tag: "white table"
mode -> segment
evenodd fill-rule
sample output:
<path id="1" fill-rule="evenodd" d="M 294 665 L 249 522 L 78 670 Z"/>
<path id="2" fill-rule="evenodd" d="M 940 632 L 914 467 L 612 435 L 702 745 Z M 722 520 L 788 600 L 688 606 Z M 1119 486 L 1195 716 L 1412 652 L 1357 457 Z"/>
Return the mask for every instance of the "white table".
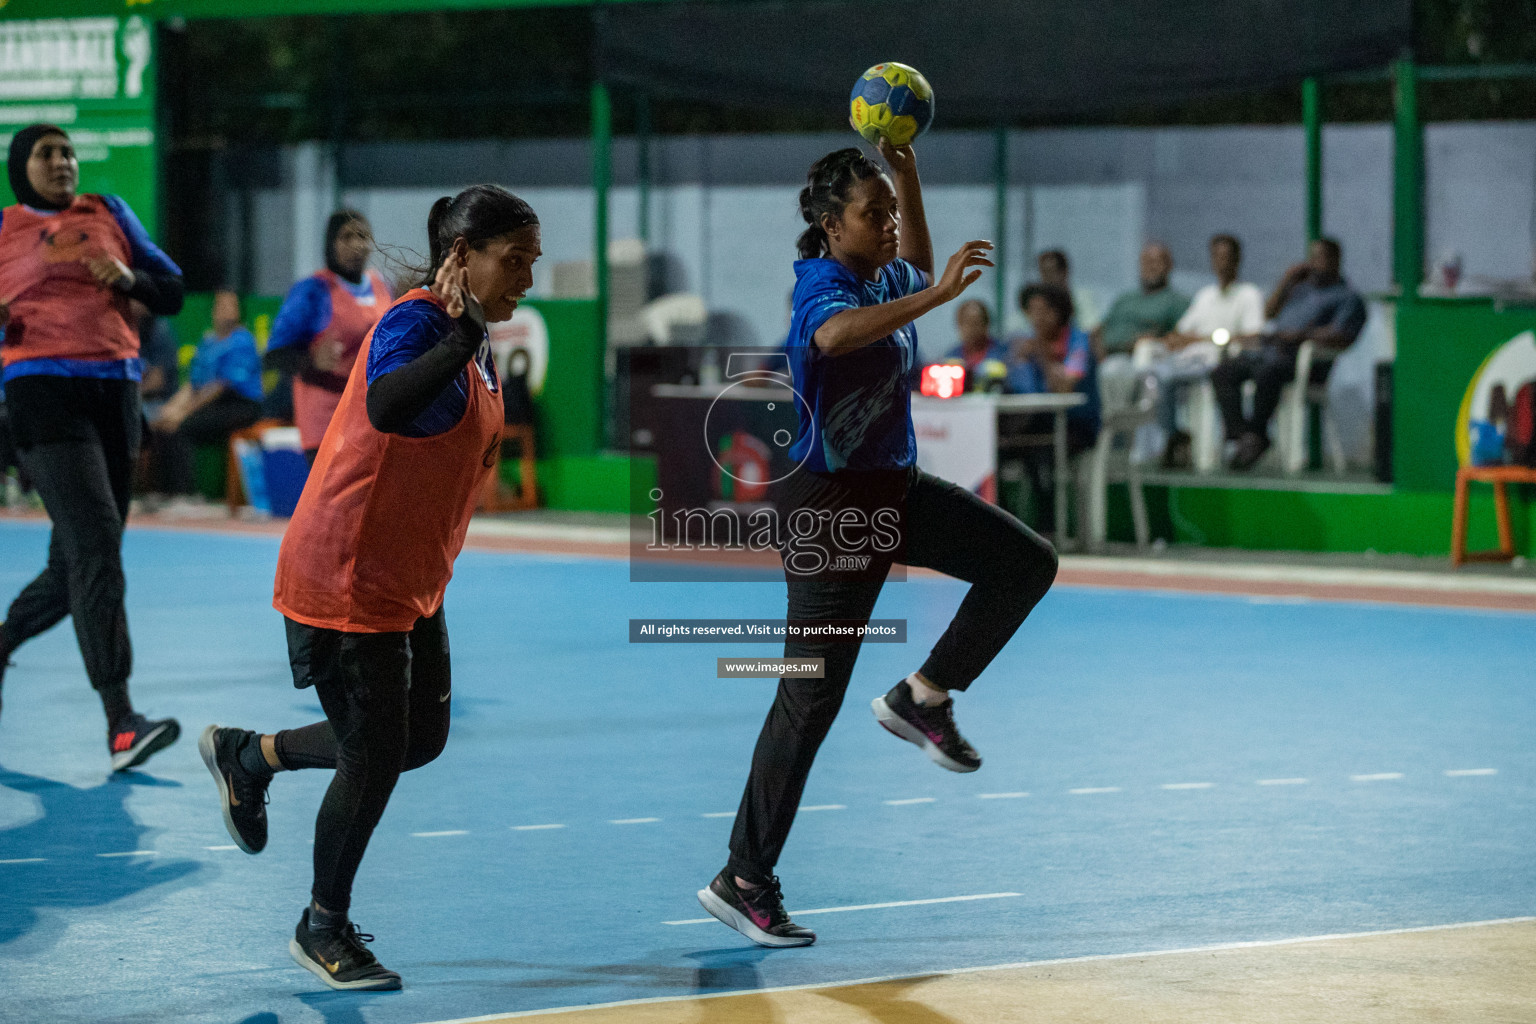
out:
<path id="1" fill-rule="evenodd" d="M 937 424 L 948 418 L 973 417 L 978 410 L 987 409 L 991 413 L 993 442 L 985 453 L 994 472 L 996 467 L 996 421 L 1003 413 L 1049 413 L 1053 415 L 1054 499 L 1058 537 L 1065 537 L 1067 518 L 1067 485 L 1070 471 L 1067 447 L 1067 412 L 1087 402 L 1087 397 L 1079 393 L 1051 393 L 1012 395 L 972 393 L 947 399 L 912 396 L 912 406 L 915 427 L 924 423 Z M 918 459 L 922 462 L 922 442 L 920 429 Z M 939 472 L 951 480 L 955 476 Z M 961 480 L 962 485 L 971 486 L 968 482 Z"/>

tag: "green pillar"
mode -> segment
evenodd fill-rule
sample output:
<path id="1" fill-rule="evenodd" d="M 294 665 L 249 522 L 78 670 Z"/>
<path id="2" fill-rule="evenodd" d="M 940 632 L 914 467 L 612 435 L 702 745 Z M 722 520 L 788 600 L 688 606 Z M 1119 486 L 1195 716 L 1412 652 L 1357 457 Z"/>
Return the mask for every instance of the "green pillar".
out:
<path id="1" fill-rule="evenodd" d="M 994 276 L 995 328 L 1000 337 L 1006 320 L 1007 284 L 1006 279 L 1008 161 L 1007 145 L 1008 141 L 1006 125 L 998 125 L 995 130 L 994 170 L 995 180 L 994 215 L 994 249 L 992 254 L 995 265 Z M 936 266 L 935 271 L 939 273 L 942 269 Z"/>
<path id="2" fill-rule="evenodd" d="M 1423 136 L 1417 100 L 1417 70 L 1412 57 L 1406 57 L 1393 63 L 1394 96 L 1393 277 L 1402 299 L 1411 300 L 1422 282 L 1424 262 L 1424 169 Z"/>
<path id="3" fill-rule="evenodd" d="M 1303 81 L 1302 92 L 1303 118 L 1306 152 L 1306 229 L 1308 242 L 1318 239 L 1322 234 L 1323 189 L 1322 184 L 1322 103 L 1320 82 L 1315 78 L 1308 78 Z"/>
<path id="4" fill-rule="evenodd" d="M 607 84 L 598 79 L 591 87 L 590 111 L 594 208 L 594 275 L 598 313 L 599 344 L 596 371 L 603 380 L 607 332 L 608 292 L 608 276 L 609 196 L 611 181 L 612 132 L 611 99 Z"/>
<path id="5" fill-rule="evenodd" d="M 638 200 L 637 204 L 638 236 L 649 249 L 650 233 L 650 197 L 652 180 L 651 155 L 651 109 L 649 97 L 644 92 L 636 91 L 636 138 L 637 184 Z"/>

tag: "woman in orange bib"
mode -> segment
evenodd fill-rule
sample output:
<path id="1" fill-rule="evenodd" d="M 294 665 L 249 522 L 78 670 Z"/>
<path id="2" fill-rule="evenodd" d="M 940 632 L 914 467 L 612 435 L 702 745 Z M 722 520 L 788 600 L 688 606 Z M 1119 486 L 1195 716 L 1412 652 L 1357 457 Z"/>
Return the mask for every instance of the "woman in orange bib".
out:
<path id="1" fill-rule="evenodd" d="M 399 989 L 400 976 L 379 964 L 348 917 L 354 876 L 399 775 L 434 760 L 446 742 L 449 720 L 450 668 L 442 598 L 483 484 L 497 463 L 504 409 L 484 325 L 508 319 L 532 281 L 532 266 L 541 254 L 538 218 L 525 202 L 497 186 L 479 185 L 434 203 L 428 221 L 430 263 L 424 283 L 392 304 L 362 345 L 280 550 L 273 605 L 283 614 L 295 687 L 315 687 L 327 720 L 270 735 L 212 725 L 202 733 L 199 751 L 218 784 L 226 827 L 241 849 L 254 854 L 266 846 L 266 789 L 276 770 L 335 768 L 316 823 L 313 893 L 288 948 L 295 959 L 333 989 Z"/>

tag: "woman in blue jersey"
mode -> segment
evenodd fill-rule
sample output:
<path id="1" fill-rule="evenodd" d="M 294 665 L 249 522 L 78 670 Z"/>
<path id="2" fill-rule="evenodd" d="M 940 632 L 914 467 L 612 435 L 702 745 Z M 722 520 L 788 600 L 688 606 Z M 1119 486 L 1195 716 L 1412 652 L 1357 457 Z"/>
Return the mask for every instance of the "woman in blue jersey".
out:
<path id="1" fill-rule="evenodd" d="M 265 357 L 266 365 L 284 374 L 284 387 L 292 387 L 292 417 L 299 430 L 301 444 L 311 464 L 342 395 L 350 372 L 367 334 L 391 304 L 391 292 L 382 275 L 366 266 L 373 251 L 373 237 L 368 221 L 356 211 L 339 210 L 328 219 L 325 238 L 326 267 L 292 286 L 273 324 Z"/>
<path id="2" fill-rule="evenodd" d="M 1053 548 L 1012 516 L 964 489 L 918 470 L 909 399 L 918 363 L 914 319 L 956 298 L 989 266 L 990 242 L 970 241 L 952 256 L 937 281 L 913 150 L 881 144 L 890 177 L 856 148 L 833 152 L 812 166 L 799 205 L 808 227 L 800 237 L 788 354 L 800 412 L 799 432 L 789 454 L 801 463 L 777 504 L 789 536 L 782 548 L 788 586 L 788 619 L 799 623 L 867 621 L 892 563 L 931 568 L 972 584 L 957 613 L 923 665 L 872 702 L 876 717 L 890 732 L 919 746 L 940 766 L 956 772 L 975 771 L 981 759 L 955 728 L 950 692 L 965 690 L 999 652 L 1054 581 L 1057 563 Z M 799 946 L 814 942 L 814 933 L 790 921 L 774 867 L 789 833 L 813 759 L 841 705 L 860 646 L 859 640 L 795 639 L 786 642 L 785 659 L 823 658 L 824 679 L 783 678 L 760 736 L 734 827 L 727 866 L 698 896 L 706 911 L 762 946 Z"/>

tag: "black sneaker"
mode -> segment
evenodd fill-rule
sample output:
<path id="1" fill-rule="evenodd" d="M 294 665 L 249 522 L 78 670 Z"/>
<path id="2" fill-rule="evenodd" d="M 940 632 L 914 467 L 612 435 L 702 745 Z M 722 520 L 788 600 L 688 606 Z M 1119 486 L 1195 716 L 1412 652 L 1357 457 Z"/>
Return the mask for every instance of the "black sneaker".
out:
<path id="1" fill-rule="evenodd" d="M 224 822 L 227 830 L 241 850 L 249 854 L 261 853 L 267 843 L 268 825 L 265 808 L 271 776 L 259 777 L 246 770 L 240 763 L 238 752 L 243 741 L 256 742 L 255 736 L 245 730 L 209 725 L 201 734 L 198 746 L 201 757 L 218 784 Z"/>
<path id="2" fill-rule="evenodd" d="M 143 764 L 149 757 L 172 744 L 179 738 L 180 730 L 179 723 L 174 719 L 150 720 L 140 713 L 135 712 L 122 721 L 116 729 L 109 729 L 108 742 L 112 771 L 123 771 Z"/>
<path id="3" fill-rule="evenodd" d="M 398 990 L 403 986 L 400 975 L 383 967 L 364 944 L 373 941 L 374 936 L 361 932 L 350 920 L 338 929 L 310 929 L 309 924 L 309 911 L 306 907 L 288 948 L 295 961 L 314 974 L 333 990 Z"/>
<path id="4" fill-rule="evenodd" d="M 697 898 L 706 911 L 718 920 L 762 946 L 771 947 L 792 947 L 810 945 L 815 941 L 815 933 L 792 922 L 783 907 L 780 883 L 775 875 L 768 884 L 755 889 L 741 890 L 728 870 L 723 870 L 708 886 L 697 893 Z"/>
<path id="5" fill-rule="evenodd" d="M 886 694 L 872 700 L 872 710 L 882 726 L 895 735 L 921 747 L 935 763 L 949 770 L 960 773 L 973 772 L 981 766 L 982 760 L 975 750 L 959 733 L 953 719 L 953 700 L 946 700 L 943 704 L 930 706 L 919 705 L 913 700 L 909 684 L 903 679 Z"/>

